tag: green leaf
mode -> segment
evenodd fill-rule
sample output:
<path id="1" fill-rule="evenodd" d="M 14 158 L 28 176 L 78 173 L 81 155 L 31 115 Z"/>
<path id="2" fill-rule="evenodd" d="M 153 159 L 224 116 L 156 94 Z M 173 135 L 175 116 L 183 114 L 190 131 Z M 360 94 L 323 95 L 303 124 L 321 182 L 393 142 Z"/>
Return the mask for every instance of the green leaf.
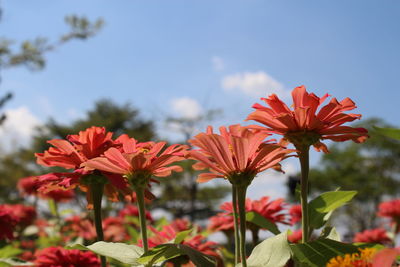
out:
<path id="1" fill-rule="evenodd" d="M 291 250 L 289 244 L 287 240 L 287 232 L 284 232 L 269 238 L 265 240 L 256 246 L 247 260 L 248 267 L 283 267 L 291 257 Z M 242 266 L 240 263 L 236 266 Z"/>
<path id="2" fill-rule="evenodd" d="M 30 262 L 28 262 L 15 258 L 0 258 L 0 265 L 1 267 L 12 266 L 33 266 L 34 264 Z"/>
<path id="3" fill-rule="evenodd" d="M 156 263 L 160 263 L 183 255 L 187 255 L 190 259 L 195 265 L 195 266 L 214 267 L 215 263 L 214 259 L 210 256 L 204 254 L 188 246 L 181 244 L 163 244 L 155 247 L 150 250 L 139 258 L 137 261 L 142 264 L 151 266 Z"/>
<path id="4" fill-rule="evenodd" d="M 339 233 L 337 232 L 335 227 L 331 227 L 329 226 L 324 228 L 321 233 L 320 238 L 324 238 L 333 240 L 338 241 L 340 242 L 341 240 Z"/>
<path id="5" fill-rule="evenodd" d="M 84 246 L 79 244 L 67 248 L 72 249 L 89 250 L 95 253 L 103 256 L 112 258 L 121 262 L 122 263 L 129 264 L 133 266 L 141 266 L 136 260 L 144 253 L 143 248 L 134 245 L 130 245 L 123 243 L 117 243 L 100 241 L 88 246 Z"/>
<path id="6" fill-rule="evenodd" d="M 329 239 L 319 239 L 311 242 L 296 244 L 290 244 L 290 247 L 295 258 L 298 262 L 305 264 L 310 267 L 317 267 L 326 266 L 326 263 L 332 258 L 341 255 L 349 253 L 353 253 L 358 252 L 358 249 L 355 245 L 343 243 Z"/>
<path id="7" fill-rule="evenodd" d="M 393 139 L 400 140 L 400 129 L 392 128 L 382 128 L 374 126 L 373 128 L 379 133 L 385 136 Z"/>
<path id="8" fill-rule="evenodd" d="M 265 218 L 259 214 L 255 212 L 251 211 L 253 212 L 247 212 L 246 215 L 246 221 L 250 222 L 260 227 L 268 230 L 274 234 L 277 235 L 281 233 L 276 224 Z"/>
<path id="9" fill-rule="evenodd" d="M 0 250 L 0 258 L 11 258 L 20 254 L 23 252 L 21 249 L 14 247 L 10 245 L 9 245 L 2 247 Z"/>
<path id="10" fill-rule="evenodd" d="M 327 222 L 331 215 L 334 210 L 348 203 L 357 193 L 357 191 L 333 191 L 329 192 L 326 192 L 309 202 L 309 209 L 310 227 L 314 229 L 318 229 L 322 227 Z"/>
<path id="11" fill-rule="evenodd" d="M 178 233 L 175 238 L 174 242 L 175 244 L 179 244 L 183 242 L 186 237 L 192 232 L 192 229 L 188 229 L 190 230 L 183 231 Z"/>

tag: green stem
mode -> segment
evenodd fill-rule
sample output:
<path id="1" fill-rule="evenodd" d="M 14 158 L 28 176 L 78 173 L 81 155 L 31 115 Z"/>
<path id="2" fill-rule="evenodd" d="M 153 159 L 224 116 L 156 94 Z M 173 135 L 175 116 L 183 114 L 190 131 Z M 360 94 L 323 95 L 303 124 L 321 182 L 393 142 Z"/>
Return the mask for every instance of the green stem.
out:
<path id="1" fill-rule="evenodd" d="M 237 186 L 237 194 L 239 213 L 240 234 L 240 250 L 242 267 L 247 267 L 246 256 L 246 213 L 245 206 L 246 194 L 247 186 Z"/>
<path id="2" fill-rule="evenodd" d="M 299 154 L 299 158 L 301 167 L 301 196 L 302 218 L 302 243 L 304 243 L 308 241 L 310 236 L 309 229 L 308 202 L 308 186 L 309 164 L 309 147 L 304 147 L 306 148 L 301 149 Z"/>
<path id="3" fill-rule="evenodd" d="M 235 185 L 232 185 L 232 202 L 233 210 L 234 224 L 234 228 L 235 252 L 235 265 L 239 263 L 240 256 L 239 241 L 240 243 L 239 234 L 239 222 L 238 217 L 237 198 L 237 189 Z"/>
<path id="4" fill-rule="evenodd" d="M 102 226 L 101 204 L 104 188 L 104 184 L 98 183 L 94 183 L 90 184 L 92 194 L 92 198 L 94 210 L 94 220 L 96 231 L 97 237 L 97 241 L 104 241 L 104 236 Z M 102 267 L 106 267 L 106 258 L 103 256 L 100 257 L 101 261 L 101 265 Z"/>
<path id="5" fill-rule="evenodd" d="M 49 208 L 52 215 L 56 218 L 58 223 L 60 222 L 60 215 L 59 215 L 57 202 L 53 199 L 49 199 L 48 202 Z"/>
<path id="6" fill-rule="evenodd" d="M 142 187 L 137 187 L 135 191 L 136 193 L 138 207 L 139 213 L 139 217 L 141 232 L 143 246 L 144 252 L 145 254 L 148 250 L 147 230 L 146 221 L 145 209 L 144 194 L 144 188 Z"/>

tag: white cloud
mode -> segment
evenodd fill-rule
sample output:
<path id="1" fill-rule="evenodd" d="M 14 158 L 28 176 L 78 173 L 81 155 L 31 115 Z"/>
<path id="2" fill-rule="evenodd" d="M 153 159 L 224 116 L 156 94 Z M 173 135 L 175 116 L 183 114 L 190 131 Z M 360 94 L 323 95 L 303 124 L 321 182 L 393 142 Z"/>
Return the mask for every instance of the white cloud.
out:
<path id="1" fill-rule="evenodd" d="M 280 82 L 276 80 L 268 74 L 262 71 L 256 72 L 246 72 L 238 73 L 226 76 L 222 78 L 221 84 L 222 88 L 226 91 L 232 91 L 236 90 L 240 91 L 245 94 L 251 96 L 265 96 L 270 94 L 275 93 L 284 98 L 285 98 L 289 95 L 289 91 L 285 90 L 284 86 Z"/>
<path id="2" fill-rule="evenodd" d="M 224 61 L 221 57 L 215 56 L 213 58 L 212 56 L 211 63 L 212 61 L 213 70 L 217 72 L 222 71 L 225 69 L 225 65 Z"/>
<path id="3" fill-rule="evenodd" d="M 201 115 L 202 111 L 202 107 L 201 106 L 195 99 L 188 97 L 182 97 L 180 98 L 176 98 L 171 101 L 171 105 L 172 111 L 176 113 L 180 117 L 191 119 L 195 118 Z"/>
<path id="4" fill-rule="evenodd" d="M 4 123 L 0 127 L 0 137 L 2 148 L 6 150 L 9 150 L 16 147 L 19 147 L 28 145 L 34 132 L 35 127 L 41 125 L 41 121 L 34 115 L 31 112 L 26 106 L 22 106 L 17 108 L 4 111 L 7 117 Z"/>

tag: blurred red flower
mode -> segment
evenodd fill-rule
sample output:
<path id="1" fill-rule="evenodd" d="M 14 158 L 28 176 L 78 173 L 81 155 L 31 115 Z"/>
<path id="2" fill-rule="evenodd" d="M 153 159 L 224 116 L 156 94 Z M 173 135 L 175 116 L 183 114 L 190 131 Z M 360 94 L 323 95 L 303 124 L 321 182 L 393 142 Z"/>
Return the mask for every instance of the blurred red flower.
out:
<path id="1" fill-rule="evenodd" d="M 96 231 L 93 222 L 88 218 L 75 215 L 75 216 L 70 217 L 65 219 L 65 224 L 62 228 L 62 232 L 65 233 L 63 236 L 65 240 L 63 241 L 68 242 L 79 237 L 83 238 L 85 240 L 90 241 L 94 241 L 96 238 Z"/>
<path id="2" fill-rule="evenodd" d="M 302 237 L 302 230 L 300 229 L 295 231 L 294 231 L 290 234 L 288 236 L 288 241 L 292 243 L 299 243 L 301 241 Z"/>
<path id="3" fill-rule="evenodd" d="M 57 202 L 66 202 L 70 201 L 74 199 L 75 195 L 73 190 L 66 190 L 61 188 L 52 190 L 46 192 L 42 192 L 38 191 L 40 189 L 41 185 L 40 181 L 39 181 L 38 177 L 33 176 L 29 177 L 22 178 L 18 181 L 17 186 L 21 195 L 24 196 L 36 196 L 42 199 L 52 199 Z"/>
<path id="4" fill-rule="evenodd" d="M 16 225 L 18 222 L 18 218 L 13 214 L 12 210 L 8 207 L 4 207 L 0 208 L 0 226 L 1 224 L 0 233 L 0 241 L 6 239 L 10 240 L 14 239 L 14 234 L 13 236 L 14 229 Z"/>
<path id="5" fill-rule="evenodd" d="M 41 250 L 35 253 L 36 259 L 34 262 L 36 267 L 100 267 L 100 262 L 97 256 L 93 253 L 89 251 L 82 251 L 74 249 L 70 250 L 59 247 L 49 247 Z"/>
<path id="6" fill-rule="evenodd" d="M 396 199 L 390 201 L 382 202 L 380 203 L 379 208 L 377 215 L 381 217 L 386 217 L 391 219 L 392 223 L 397 223 L 396 232 L 399 232 L 400 228 L 400 199 Z"/>
<path id="7" fill-rule="evenodd" d="M 17 221 L 17 226 L 24 228 L 32 224 L 36 218 L 37 214 L 35 208 L 31 206 L 26 206 L 22 204 L 2 204 L 4 205 L 0 205 L 0 210 L 7 210 L 11 213 L 13 214 Z"/>
<path id="8" fill-rule="evenodd" d="M 381 228 L 378 228 L 374 229 L 366 230 L 362 232 L 356 233 L 354 238 L 353 241 L 355 242 L 374 243 L 385 244 L 389 244 L 393 241 L 388 237 L 386 230 Z"/>
<path id="9" fill-rule="evenodd" d="M 257 213 L 272 222 L 275 223 L 289 224 L 287 217 L 284 200 L 280 198 L 272 201 L 270 201 L 270 198 L 266 196 L 261 198 L 260 200 L 252 200 L 248 198 L 246 199 L 245 208 L 246 212 L 252 211 Z M 234 227 L 234 223 L 232 214 L 233 212 L 233 207 L 232 202 L 224 202 L 219 208 L 224 211 L 210 218 L 210 223 L 207 229 L 213 232 L 218 231 L 233 231 Z M 249 227 L 253 227 L 255 225 L 248 224 Z"/>
<path id="10" fill-rule="evenodd" d="M 78 186 L 83 191 L 87 193 L 88 204 L 88 208 L 91 208 L 90 188 L 80 178 L 86 175 L 93 173 L 94 169 L 90 170 L 84 170 L 82 164 L 93 158 L 99 157 L 107 150 L 112 147 L 116 147 L 120 148 L 122 146 L 121 142 L 130 138 L 125 134 L 114 140 L 112 138 L 112 132 L 106 132 L 105 127 L 96 127 L 94 126 L 81 132 L 77 135 L 71 135 L 67 136 L 67 140 L 54 139 L 47 142 L 53 146 L 42 153 L 36 153 L 37 161 L 38 164 L 49 167 L 60 167 L 73 170 L 73 172 L 53 173 L 39 176 L 40 186 L 40 190 L 45 193 L 55 189 L 72 189 Z M 118 191 L 125 195 L 130 193 L 128 185 L 126 181 L 122 176 L 103 172 L 102 174 L 107 177 L 109 182 L 105 186 L 105 193 L 111 201 L 118 201 Z"/>
<path id="11" fill-rule="evenodd" d="M 290 224 L 292 225 L 296 224 L 296 223 L 301 221 L 302 215 L 301 205 L 299 203 L 298 205 L 294 205 L 290 207 L 289 211 L 290 219 Z"/>
<path id="12" fill-rule="evenodd" d="M 126 205 L 123 209 L 119 211 L 119 217 L 126 219 L 128 218 L 126 217 L 133 217 L 138 218 L 139 214 L 139 210 L 138 210 L 137 206 L 133 205 Z M 150 212 L 148 211 L 145 212 L 146 218 L 149 222 L 153 222 L 153 219 Z M 130 224 L 129 219 L 128 221 L 124 221 L 127 223 L 129 222 Z"/>
<path id="13" fill-rule="evenodd" d="M 270 107 L 266 107 L 257 103 L 253 105 L 256 110 L 247 117 L 247 120 L 254 120 L 266 126 L 267 127 L 254 126 L 255 128 L 263 130 L 267 132 L 283 135 L 281 144 L 285 146 L 293 140 L 307 138 L 317 151 L 329 152 L 327 148 L 320 140 L 329 139 L 333 141 L 341 141 L 352 140 L 357 143 L 364 142 L 368 137 L 367 130 L 363 128 L 355 128 L 347 126 L 342 126 L 342 124 L 361 118 L 361 114 L 347 114 L 343 112 L 356 109 L 355 103 L 350 98 L 346 98 L 339 103 L 336 98 L 332 98 L 328 104 L 318 109 L 329 95 L 327 94 L 320 98 L 312 93 L 307 93 L 305 86 L 298 86 L 292 92 L 293 104 L 294 110 L 292 110 L 274 94 L 271 95 L 267 98 L 260 98 Z"/>
<path id="14" fill-rule="evenodd" d="M 110 242 L 123 242 L 128 241 L 131 239 L 124 225 L 124 221 L 122 218 L 118 217 L 107 217 L 102 221 L 104 232 L 104 240 Z"/>
<path id="15" fill-rule="evenodd" d="M 270 168 L 280 170 L 280 162 L 291 155 L 287 155 L 295 150 L 285 149 L 278 145 L 264 142 L 264 139 L 270 134 L 254 130 L 238 125 L 231 125 L 228 130 L 224 127 L 220 127 L 220 134 L 214 134 L 211 126 L 207 127 L 207 132 L 199 134 L 189 141 L 193 145 L 201 149 L 189 151 L 189 156 L 199 161 L 192 167 L 199 170 L 207 168 L 210 168 L 211 172 L 205 173 L 201 173 L 198 177 L 197 182 L 206 182 L 215 178 L 222 178 L 229 179 L 232 175 L 239 174 L 247 174 L 253 177 L 258 173 Z"/>

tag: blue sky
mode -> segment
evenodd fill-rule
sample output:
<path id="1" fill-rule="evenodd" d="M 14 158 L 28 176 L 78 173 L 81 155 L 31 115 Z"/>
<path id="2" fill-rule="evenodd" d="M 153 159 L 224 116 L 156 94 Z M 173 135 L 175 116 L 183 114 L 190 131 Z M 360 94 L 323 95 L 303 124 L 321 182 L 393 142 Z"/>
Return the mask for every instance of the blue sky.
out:
<path id="1" fill-rule="evenodd" d="M 67 30 L 62 17 L 71 14 L 87 15 L 91 19 L 102 17 L 107 24 L 96 37 L 84 42 L 72 42 L 47 55 L 47 65 L 44 71 L 32 73 L 23 68 L 2 71 L 2 90 L 12 90 L 16 96 L 6 107 L 16 114 L 10 127 L 20 127 L 25 135 L 30 134 L 30 122 L 43 122 L 50 116 L 59 121 L 66 122 L 78 118 L 100 98 L 110 98 L 119 103 L 130 102 L 139 109 L 145 118 L 163 121 L 166 115 L 192 116 L 210 108 L 220 108 L 225 111 L 218 123 L 232 123 L 241 122 L 251 110 L 252 104 L 268 94 L 275 92 L 287 98 L 289 91 L 296 86 L 303 84 L 319 96 L 327 92 L 339 99 L 350 96 L 358 106 L 357 112 L 365 117 L 378 116 L 396 125 L 400 125 L 400 118 L 397 110 L 400 94 L 398 79 L 400 75 L 400 2 L 395 0 L 375 1 L 364 0 L 342 1 L 268 1 L 254 0 L 232 1 L 171 1 L 106 1 L 94 0 L 78 1 L 74 0 L 54 1 L 47 0 L 27 1 L 14 0 L 2 2 L 4 13 L 0 26 L 1 36 L 19 41 L 44 36 L 54 39 Z M 169 136 L 160 122 L 160 136 Z"/>

